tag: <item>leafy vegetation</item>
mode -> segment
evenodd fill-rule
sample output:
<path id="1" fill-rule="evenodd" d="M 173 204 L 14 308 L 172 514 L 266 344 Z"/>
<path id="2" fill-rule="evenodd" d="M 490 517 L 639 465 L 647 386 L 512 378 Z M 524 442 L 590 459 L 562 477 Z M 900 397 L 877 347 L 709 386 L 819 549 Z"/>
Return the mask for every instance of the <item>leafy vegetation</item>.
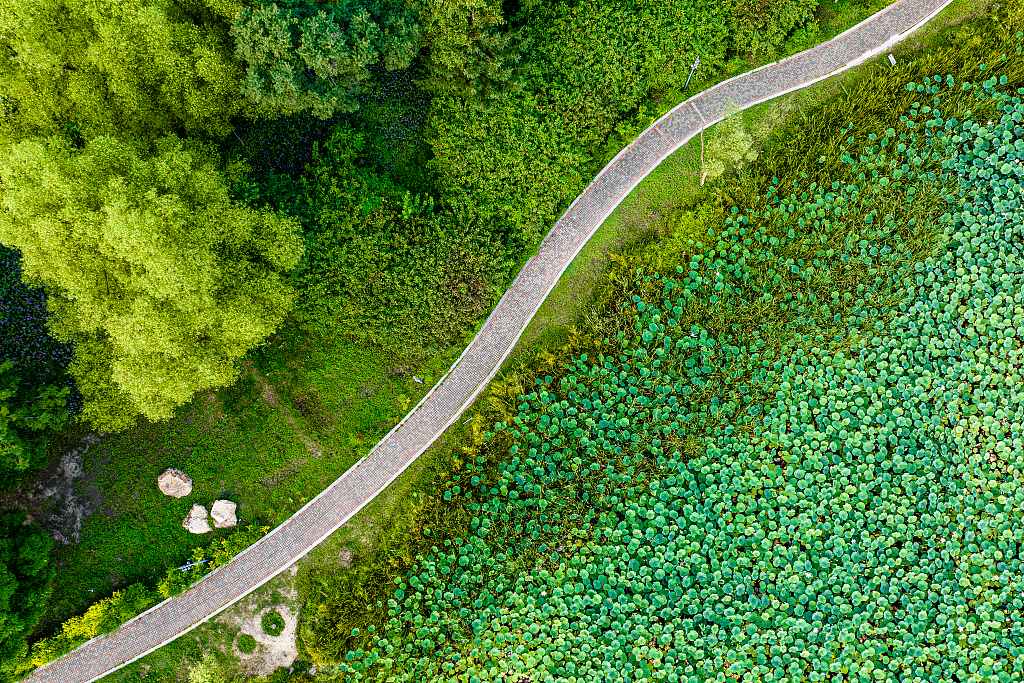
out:
<path id="1" fill-rule="evenodd" d="M 53 583 L 55 568 L 49 557 L 54 540 L 37 524 L 28 524 L 24 511 L 15 510 L 0 512 L 0 676 L 5 676 L 11 671 L 10 666 L 24 657 L 28 649 L 28 639 L 42 614 Z"/>
<path id="2" fill-rule="evenodd" d="M 1021 56 L 1005 53 L 1005 37 L 995 30 L 955 37 L 959 44 L 816 109 L 805 124 L 791 126 L 731 190 L 749 209 L 731 214 L 674 212 L 668 246 L 651 244 L 623 260 L 617 283 L 630 293 L 630 309 L 575 330 L 578 355 L 506 408 L 487 447 L 464 442 L 467 469 L 443 497 L 472 511 L 471 531 L 433 526 L 412 552 L 433 541 L 390 591 L 375 581 L 395 574 L 384 569 L 360 595 L 391 594 L 375 607 L 358 611 L 345 593 L 329 598 L 329 581 L 318 582 L 303 640 L 319 661 L 339 664 L 342 678 L 483 680 L 512 671 L 569 678 L 630 671 L 632 677 L 701 680 L 712 677 L 817 680 L 827 675 L 968 680 L 972 674 L 1013 680 L 1020 660 L 1005 627 L 1016 622 L 1013 530 L 1021 525 L 1014 490 L 1016 401 L 994 387 L 1016 387 L 1014 311 L 1020 222 L 1009 197 L 1018 192 L 1021 99 L 997 91 L 1024 83 Z M 953 75 L 923 77 L 937 68 L 969 74 L 979 53 L 1003 75 L 961 88 Z M 849 153 L 851 126 L 834 133 L 851 108 L 858 110 L 856 132 L 868 146 L 855 158 Z M 953 333 L 959 318 L 985 322 L 986 337 L 975 328 Z M 960 396 L 960 412 L 944 414 L 954 392 Z M 830 191 L 806 178 L 833 179 Z M 907 73 L 923 74 L 905 89 Z M 802 195 L 779 192 L 804 185 Z M 925 109 L 919 94 L 935 96 Z"/>
<path id="3" fill-rule="evenodd" d="M 12 659 L 17 665 L 12 667 L 16 672 L 24 673 L 36 667 L 46 664 L 78 647 L 96 636 L 114 631 L 122 624 L 164 599 L 177 596 L 208 574 L 229 561 L 269 531 L 269 527 L 257 527 L 250 525 L 245 529 L 236 531 L 226 538 L 213 542 L 209 549 L 198 547 L 194 549 L 191 561 L 184 569 L 176 567 L 169 568 L 155 591 L 142 582 L 132 584 L 125 589 L 116 591 L 109 597 L 92 604 L 83 614 L 62 622 L 59 633 L 52 637 L 39 640 L 32 645 L 30 658 Z"/>
<path id="4" fill-rule="evenodd" d="M 66 370 L 73 357 L 73 346 L 58 342 L 49 336 L 46 324 L 47 315 L 44 290 L 22 284 L 19 252 L 0 246 L 0 349 L 0 413 L 0 490 L 14 486 L 30 470 L 46 465 L 47 447 L 52 436 L 81 406 L 81 396 L 73 379 L 68 376 Z"/>
<path id="5" fill-rule="evenodd" d="M 256 649 L 257 643 L 253 636 L 246 634 L 240 634 L 236 640 L 236 645 L 239 651 L 246 654 L 252 654 Z"/>
<path id="6" fill-rule="evenodd" d="M 246 66 L 246 76 L 241 89 L 248 99 L 267 111 L 277 111 L 288 114 L 309 110 L 321 119 L 331 118 L 335 111 L 353 111 L 358 108 L 357 93 L 361 82 L 370 77 L 368 65 L 382 62 L 388 70 L 407 68 L 416 54 L 420 28 L 409 11 L 397 4 L 375 0 L 357 3 L 347 2 L 318 8 L 300 0 L 281 0 L 257 8 L 241 7 L 229 33 L 235 41 L 235 53 Z"/>
<path id="7" fill-rule="evenodd" d="M 261 627 L 266 634 L 272 636 L 277 636 L 281 634 L 285 626 L 284 618 L 277 612 L 272 610 L 265 613 L 261 619 Z"/>

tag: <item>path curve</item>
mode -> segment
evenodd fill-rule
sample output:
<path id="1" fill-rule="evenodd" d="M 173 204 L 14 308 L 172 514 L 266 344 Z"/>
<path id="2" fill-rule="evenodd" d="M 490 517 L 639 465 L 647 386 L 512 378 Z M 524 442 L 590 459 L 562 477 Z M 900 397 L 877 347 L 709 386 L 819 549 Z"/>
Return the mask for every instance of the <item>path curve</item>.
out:
<path id="1" fill-rule="evenodd" d="M 31 683 L 89 683 L 139 658 L 198 626 L 293 564 L 353 516 L 411 464 L 455 420 L 489 382 L 569 263 L 623 198 L 666 157 L 706 127 L 722 119 L 729 103 L 743 109 L 815 83 L 887 50 L 936 15 L 953 0 L 900 0 L 832 39 L 803 52 L 724 81 L 678 105 L 625 147 L 574 201 L 545 238 L 537 254 L 528 261 L 470 344 L 436 385 L 370 453 L 270 534 L 177 598 L 164 601 L 105 636 L 95 638 L 74 651 L 37 670 L 25 680 Z"/>

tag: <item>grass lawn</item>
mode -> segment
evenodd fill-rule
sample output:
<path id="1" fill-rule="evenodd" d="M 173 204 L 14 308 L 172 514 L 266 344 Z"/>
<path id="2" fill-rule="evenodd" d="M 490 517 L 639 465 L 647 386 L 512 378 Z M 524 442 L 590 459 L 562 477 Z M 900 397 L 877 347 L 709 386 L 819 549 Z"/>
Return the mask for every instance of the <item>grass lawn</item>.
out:
<path id="1" fill-rule="evenodd" d="M 368 451 L 439 378 L 462 349 L 452 348 L 428 358 L 402 358 L 359 347 L 325 334 L 309 334 L 293 323 L 271 338 L 265 347 L 250 355 L 243 377 L 232 387 L 198 396 L 171 421 L 104 438 L 83 456 L 84 484 L 79 493 L 92 499 L 96 511 L 84 520 L 79 542 L 58 548 L 59 573 L 43 629 L 48 629 L 124 584 L 158 577 L 166 567 L 185 562 L 193 546 L 204 545 L 221 531 L 197 538 L 181 528 L 181 520 L 194 502 L 208 506 L 218 496 L 237 502 L 240 520 L 277 525 Z M 624 200 L 575 259 L 527 329 L 496 381 L 510 378 L 515 370 L 547 349 L 560 347 L 574 318 L 586 314 L 589 299 L 601 283 L 607 263 L 622 246 L 648 229 L 652 217 L 675 206 L 709 199 L 716 185 L 699 186 L 699 136 L 670 156 Z M 346 573 L 380 561 L 381 552 L 402 554 L 415 511 L 440 490 L 458 452 L 458 444 L 482 425 L 460 421 L 368 506 L 299 563 L 310 570 Z M 744 127 L 759 141 L 777 124 L 838 91 L 848 79 L 863 78 L 888 65 L 883 56 L 810 87 L 743 111 Z M 863 4 L 842 0 L 820 6 L 816 26 L 796 33 L 775 60 L 829 39 L 889 3 L 879 1 Z M 941 39 L 938 30 L 983 10 L 992 0 L 957 0 L 926 27 L 892 51 L 896 57 Z M 659 92 L 659 112 L 726 78 L 759 65 L 742 62 L 725 74 L 695 75 L 687 92 Z M 167 467 L 183 468 L 194 480 L 194 493 L 180 501 L 161 495 L 155 477 Z M 124 681 L 130 672 L 166 667 L 167 680 L 180 680 L 186 658 L 161 656 L 166 648 L 107 678 Z M 338 555 L 347 548 L 357 560 L 351 570 L 344 568 Z M 467 419 L 494 393 L 488 388 L 466 414 Z M 714 126 L 705 132 L 705 145 L 714 135 Z M 637 133 L 650 123 L 641 121 Z"/>

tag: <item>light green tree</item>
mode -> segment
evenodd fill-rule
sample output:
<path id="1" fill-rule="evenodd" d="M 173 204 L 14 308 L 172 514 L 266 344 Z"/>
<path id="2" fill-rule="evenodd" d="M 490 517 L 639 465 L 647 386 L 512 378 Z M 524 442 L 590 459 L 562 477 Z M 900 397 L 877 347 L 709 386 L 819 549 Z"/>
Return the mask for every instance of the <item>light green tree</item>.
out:
<path id="1" fill-rule="evenodd" d="M 199 132 L 212 135 L 228 135 L 231 119 L 235 114 L 253 115 L 259 110 L 242 95 L 243 66 L 234 58 L 228 30 L 232 19 L 241 7 L 241 0 L 89 0 L 0 0 L 0 92 L 4 93 L 6 116 L 0 116 L 0 144 L 54 133 L 63 122 L 75 121 L 85 138 L 114 134 L 144 138 L 168 132 Z"/>
<path id="2" fill-rule="evenodd" d="M 77 341 L 76 358 L 70 369 L 85 400 L 80 419 L 106 431 L 122 431 L 140 414 L 152 420 L 163 420 L 200 390 L 229 385 L 236 376 L 234 362 L 275 330 L 296 296 L 281 274 L 297 266 L 303 247 L 296 220 L 233 202 L 227 190 L 242 168 L 219 169 L 220 159 L 213 146 L 167 134 L 148 146 L 104 136 L 89 140 L 81 151 L 72 151 L 63 137 L 25 141 L 0 152 L 0 242 L 21 249 L 25 283 L 50 287 L 51 332 L 62 341 Z"/>
<path id="3" fill-rule="evenodd" d="M 724 5 L 729 8 L 729 26 L 733 50 L 739 55 L 763 58 L 774 54 L 776 48 L 782 44 L 790 32 L 811 20 L 818 5 L 818 0 L 728 0 Z"/>
<path id="4" fill-rule="evenodd" d="M 207 651 L 204 655 L 203 659 L 194 666 L 189 669 L 188 676 L 189 683 L 228 683 L 233 679 L 224 670 L 222 666 L 211 652 Z"/>
<path id="5" fill-rule="evenodd" d="M 741 114 L 733 108 L 727 116 L 715 126 L 715 133 L 707 150 L 707 155 L 703 159 L 703 165 L 701 182 L 702 186 L 707 178 L 713 179 L 722 175 L 728 167 L 735 165 L 739 168 L 744 160 L 750 162 L 757 159 L 757 152 L 750 149 L 754 141 L 745 129 Z"/>
<path id="6" fill-rule="evenodd" d="M 358 109 L 359 85 L 371 76 L 367 66 L 380 62 L 389 70 L 408 68 L 416 54 L 421 31 L 413 16 L 400 5 L 372 0 L 354 1 L 346 0 L 321 9 L 301 0 L 280 0 L 255 8 L 242 7 L 229 32 L 236 42 L 235 53 L 246 69 L 242 90 L 246 97 L 265 110 L 291 114 L 308 110 L 321 119 L 331 118 L 335 112 L 350 112 Z"/>

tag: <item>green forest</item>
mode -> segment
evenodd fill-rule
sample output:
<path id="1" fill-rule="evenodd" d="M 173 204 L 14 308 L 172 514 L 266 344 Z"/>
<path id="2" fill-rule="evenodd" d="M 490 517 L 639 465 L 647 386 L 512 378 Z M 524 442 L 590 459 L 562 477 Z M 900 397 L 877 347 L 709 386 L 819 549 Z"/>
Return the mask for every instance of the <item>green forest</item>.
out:
<path id="1" fill-rule="evenodd" d="M 288 589 L 259 589 L 237 621 L 213 621 L 103 679 L 112 683 L 305 683 L 313 681 L 558 681 L 1007 683 L 1024 678 L 1024 487 L 1017 485 L 1024 466 L 1024 293 L 1024 4 L 956 0 L 929 35 L 868 63 L 815 103 L 754 130 L 736 113 L 675 153 L 701 162 L 656 180 L 666 199 L 600 257 L 587 255 L 594 273 L 579 295 L 513 357 L 457 423 L 365 513 L 298 564 Z M 89 0 L 0 0 L 0 681 L 12 683 L 194 584 L 278 526 L 366 454 L 446 372 L 569 204 L 625 145 L 676 104 L 716 83 L 823 42 L 890 4 L 884 0 Z M 181 520 L 212 501 L 230 503 L 232 522 L 193 532 Z M 189 494 L 167 493 L 157 477 L 187 472 Z"/>

